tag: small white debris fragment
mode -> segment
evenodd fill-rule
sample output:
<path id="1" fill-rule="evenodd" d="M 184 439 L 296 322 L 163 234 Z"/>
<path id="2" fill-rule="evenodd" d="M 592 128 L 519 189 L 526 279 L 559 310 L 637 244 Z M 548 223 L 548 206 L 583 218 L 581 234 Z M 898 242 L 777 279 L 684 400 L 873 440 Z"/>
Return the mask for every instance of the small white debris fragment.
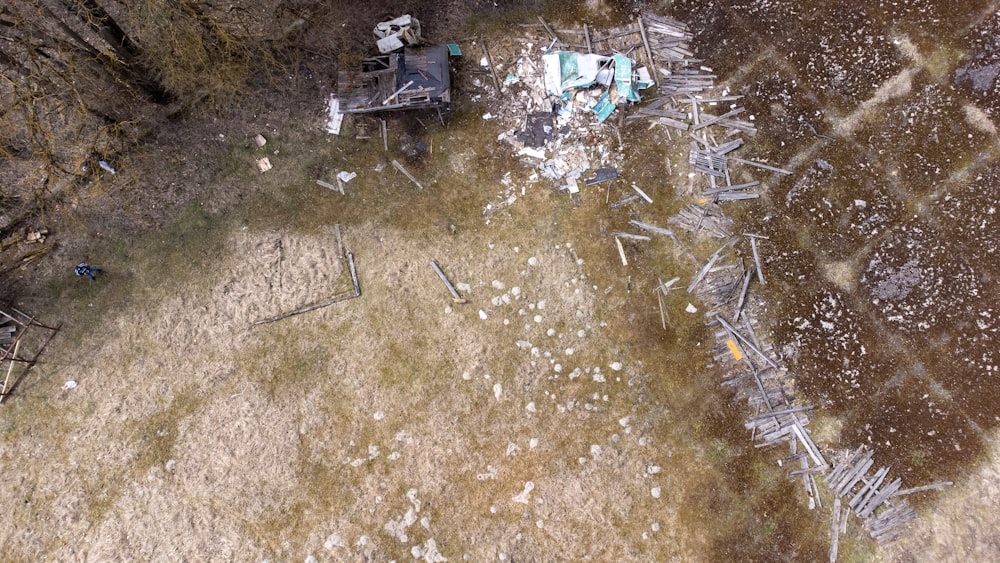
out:
<path id="1" fill-rule="evenodd" d="M 531 438 L 529 441 L 529 449 L 533 449 L 538 446 L 539 442 L 540 441 L 536 438 Z"/>
<path id="2" fill-rule="evenodd" d="M 541 322 L 543 319 L 544 318 L 540 315 L 535 315 L 533 318 L 534 322 L 537 323 L 541 323 Z"/>
<path id="3" fill-rule="evenodd" d="M 529 496 L 535 485 L 531 480 L 525 483 L 524 490 L 520 493 L 512 498 L 513 501 L 518 503 L 529 504 Z"/>
<path id="4" fill-rule="evenodd" d="M 553 328 L 549 328 L 546 332 L 547 336 L 551 337 L 555 335 L 556 334 L 556 330 Z"/>
<path id="5" fill-rule="evenodd" d="M 651 488 L 650 491 L 652 497 L 658 499 L 661 497 L 661 487 L 657 486 Z"/>
<path id="6" fill-rule="evenodd" d="M 337 175 L 338 179 L 345 183 L 349 182 L 358 176 L 356 172 L 340 171 Z"/>
<path id="7" fill-rule="evenodd" d="M 493 392 L 496 399 L 498 401 L 500 400 L 503 389 L 501 384 L 496 382 L 493 386 Z"/>
<path id="8" fill-rule="evenodd" d="M 483 320 L 487 320 L 489 318 L 488 317 L 487 313 L 483 310 L 480 309 L 478 313 L 480 318 Z"/>
<path id="9" fill-rule="evenodd" d="M 539 261 L 536 257 L 532 256 L 527 261 L 528 265 L 533 267 L 538 265 Z"/>
<path id="10" fill-rule="evenodd" d="M 660 473 L 662 469 L 660 466 L 652 465 L 648 465 L 646 469 L 647 474 L 651 475 Z"/>
<path id="11" fill-rule="evenodd" d="M 502 291 L 505 287 L 504 283 L 499 280 L 493 280 L 491 284 L 494 289 Z"/>
<path id="12" fill-rule="evenodd" d="M 531 413 L 535 413 L 538 411 L 534 402 L 530 402 L 525 406 L 526 411 Z"/>
<path id="13" fill-rule="evenodd" d="M 255 162 L 260 172 L 265 172 L 274 168 L 270 162 L 268 157 L 262 157 Z"/>
<path id="14" fill-rule="evenodd" d="M 698 309 L 692 304 L 690 303 L 686 305 L 685 311 L 689 313 L 697 313 Z"/>
<path id="15" fill-rule="evenodd" d="M 623 368 L 623 364 L 620 362 L 612 362 L 609 366 L 611 370 L 615 371 L 619 371 Z"/>
<path id="16" fill-rule="evenodd" d="M 68 382 L 67 380 L 63 386 L 64 391 L 65 390 L 70 390 L 75 389 L 78 385 L 78 383 L 74 380 L 69 380 Z"/>
<path id="17" fill-rule="evenodd" d="M 472 378 L 471 374 L 467 371 L 465 371 L 464 373 L 463 371 L 462 378 L 463 380 L 468 381 L 472 379 Z"/>
<path id="18" fill-rule="evenodd" d="M 324 543 L 324 548 L 331 551 L 338 547 L 346 547 L 347 545 L 346 541 L 337 533 L 333 533 L 328 537 Z"/>
<path id="19" fill-rule="evenodd" d="M 262 135 L 261 134 L 257 134 L 254 139 L 257 146 L 258 147 L 263 147 L 267 142 L 266 138 Z"/>
<path id="20" fill-rule="evenodd" d="M 385 414 L 383 411 L 379 410 L 380 411 L 376 411 L 373 415 L 374 420 L 379 421 L 383 420 L 385 418 Z"/>

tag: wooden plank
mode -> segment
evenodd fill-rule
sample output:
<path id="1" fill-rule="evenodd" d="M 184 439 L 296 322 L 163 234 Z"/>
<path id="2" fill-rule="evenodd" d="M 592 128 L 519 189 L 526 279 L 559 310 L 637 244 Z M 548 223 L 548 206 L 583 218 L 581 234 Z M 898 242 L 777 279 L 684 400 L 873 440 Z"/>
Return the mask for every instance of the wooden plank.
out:
<path id="1" fill-rule="evenodd" d="M 344 246 L 341 232 L 339 223 L 334 225 L 335 236 L 337 240 L 338 248 L 338 257 L 345 258 Z"/>
<path id="2" fill-rule="evenodd" d="M 865 519 L 872 515 L 876 509 L 880 506 L 894 493 L 901 487 L 902 482 L 902 478 L 898 478 L 892 482 L 877 493 L 868 501 L 863 503 L 858 514 L 860 518 Z"/>
<path id="3" fill-rule="evenodd" d="M 911 494 L 935 489 L 954 485 L 954 483 L 950 481 L 944 481 L 928 485 L 905 489 L 895 492 L 892 496 L 894 497 L 903 496 Z"/>
<path id="4" fill-rule="evenodd" d="M 538 20 L 556 43 L 559 43 L 560 41 L 554 30 L 549 26 L 541 16 L 538 16 Z"/>
<path id="5" fill-rule="evenodd" d="M 657 84 L 659 83 L 658 74 L 650 47 L 645 27 L 641 16 L 637 16 L 640 33 L 651 70 L 650 75 Z"/>
<path id="6" fill-rule="evenodd" d="M 583 26 L 584 31 L 585 41 L 588 54 L 593 53 L 590 34 L 588 26 L 585 22 Z"/>
<path id="7" fill-rule="evenodd" d="M 832 513 L 831 546 L 829 554 L 830 563 L 836 563 L 838 554 L 838 553 L 841 507 L 841 502 L 839 497 L 835 497 Z"/>
<path id="8" fill-rule="evenodd" d="M 421 190 L 423 190 L 423 186 L 417 181 L 415 177 L 411 174 L 396 160 L 392 160 L 392 165 L 398 170 L 402 173 L 413 183 Z"/>
<path id="9" fill-rule="evenodd" d="M 443 271 L 436 261 L 432 259 L 430 263 L 432 267 L 446 287 L 452 296 L 453 300 L 457 303 L 465 303 L 466 301 L 459 293 L 444 273 Z"/>
<path id="10" fill-rule="evenodd" d="M 615 237 L 615 241 L 618 249 L 623 266 L 628 266 L 628 261 L 627 261 L 621 241 L 618 237 Z"/>
<path id="11" fill-rule="evenodd" d="M 353 253 L 349 251 L 347 254 L 349 269 L 353 284 L 355 297 L 359 296 L 361 295 L 361 291 L 355 265 Z"/>
<path id="12" fill-rule="evenodd" d="M 853 497 L 848 504 L 853 510 L 858 504 L 868 493 L 876 482 L 880 484 L 887 474 L 890 468 L 884 466 L 877 470 L 871 481 L 866 481 L 865 486 L 860 489 Z"/>
<path id="13" fill-rule="evenodd" d="M 6 358 L 9 364 L 5 379 L 4 380 L 2 389 L 0 389 L 0 404 L 6 398 L 7 394 L 9 379 L 15 364 L 14 360 L 17 356 L 18 350 L 22 340 L 18 338 L 14 345 L 12 353 Z M 13 317 L 8 317 L 13 320 Z"/>
<path id="14" fill-rule="evenodd" d="M 762 274 L 761 262 L 756 242 L 757 238 L 750 237 L 752 252 L 754 257 L 757 273 L 758 278 L 763 286 L 767 284 Z"/>

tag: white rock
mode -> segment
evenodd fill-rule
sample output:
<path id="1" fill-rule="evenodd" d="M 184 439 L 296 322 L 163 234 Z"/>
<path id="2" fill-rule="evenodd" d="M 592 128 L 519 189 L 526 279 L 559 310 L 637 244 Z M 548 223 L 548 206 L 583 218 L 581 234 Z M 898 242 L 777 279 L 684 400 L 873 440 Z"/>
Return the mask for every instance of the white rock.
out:
<path id="1" fill-rule="evenodd" d="M 653 524 L 652 522 L 651 528 L 653 532 L 659 532 L 661 528 L 659 523 L 658 522 L 654 522 Z"/>
<path id="2" fill-rule="evenodd" d="M 529 449 L 533 449 L 538 446 L 539 442 L 540 441 L 536 438 L 531 438 L 529 441 Z"/>
<path id="3" fill-rule="evenodd" d="M 74 380 L 67 380 L 63 386 L 63 389 L 67 390 L 71 390 L 76 388 L 79 384 Z"/>
<path id="4" fill-rule="evenodd" d="M 563 368 L 561 364 L 557 363 L 553 366 L 553 370 L 557 373 L 563 372 L 562 371 Z"/>
<path id="5" fill-rule="evenodd" d="M 471 374 L 467 371 L 464 371 L 462 375 L 462 379 L 468 381 L 472 379 L 472 378 Z"/>
<path id="6" fill-rule="evenodd" d="M 539 261 L 536 257 L 532 256 L 527 261 L 528 265 L 533 267 L 538 265 Z"/>
<path id="7" fill-rule="evenodd" d="M 545 309 L 546 301 L 544 300 L 542 300 L 537 303 L 537 307 L 539 310 L 543 310 Z"/>
<path id="8" fill-rule="evenodd" d="M 547 336 L 551 337 L 555 335 L 556 334 L 556 330 L 553 328 L 549 328 L 546 332 Z"/>
<path id="9" fill-rule="evenodd" d="M 505 286 L 503 282 L 499 280 L 493 280 L 491 284 L 494 289 L 498 290 L 502 290 L 506 287 Z"/>
<path id="10" fill-rule="evenodd" d="M 529 504 L 529 496 L 535 485 L 531 480 L 525 483 L 524 490 L 520 493 L 512 498 L 513 501 L 518 503 Z"/>
<path id="11" fill-rule="evenodd" d="M 606 379 L 604 375 L 598 372 L 595 372 L 592 376 L 592 380 L 595 382 L 602 383 L 606 382 Z"/>
<path id="12" fill-rule="evenodd" d="M 661 467 L 654 465 L 648 465 L 646 469 L 646 472 L 651 475 L 660 473 L 662 469 Z"/>
<path id="13" fill-rule="evenodd" d="M 479 310 L 478 314 L 481 319 L 484 320 L 488 319 L 488 317 L 487 313 L 483 310 Z"/>
<path id="14" fill-rule="evenodd" d="M 568 355 L 572 355 L 575 353 L 575 349 L 573 348 L 568 348 L 565 350 L 565 354 Z"/>
<path id="15" fill-rule="evenodd" d="M 335 548 L 340 547 L 347 547 L 347 542 L 337 533 L 332 533 L 326 540 L 324 544 L 324 548 L 331 551 Z"/>
<path id="16" fill-rule="evenodd" d="M 619 371 L 623 368 L 623 364 L 620 362 L 613 362 L 608 366 L 614 371 Z"/>
<path id="17" fill-rule="evenodd" d="M 532 413 L 536 413 L 538 411 L 534 402 L 528 402 L 525 408 L 528 412 Z"/>
<path id="18" fill-rule="evenodd" d="M 650 488 L 650 492 L 652 497 L 657 499 L 661 497 L 661 487 L 658 486 Z"/>
<path id="19" fill-rule="evenodd" d="M 584 338 L 586 335 L 586 331 L 582 329 L 580 330 L 578 330 L 577 335 L 578 338 Z"/>
<path id="20" fill-rule="evenodd" d="M 520 296 L 521 292 L 521 288 L 517 286 L 511 288 L 510 293 L 510 294 L 514 296 L 515 298 Z"/>
<path id="21" fill-rule="evenodd" d="M 311 554 L 305 558 L 304 563 L 318 563 L 318 561 L 316 557 Z"/>
<path id="22" fill-rule="evenodd" d="M 385 414 L 383 411 L 379 410 L 380 411 L 376 411 L 373 415 L 374 420 L 379 421 L 383 420 L 385 418 Z"/>
<path id="23" fill-rule="evenodd" d="M 500 400 L 503 389 L 501 384 L 496 382 L 493 386 L 493 392 L 497 401 L 499 401 Z"/>
<path id="24" fill-rule="evenodd" d="M 690 303 L 686 305 L 685 311 L 689 313 L 697 313 L 698 309 L 692 304 Z"/>
<path id="25" fill-rule="evenodd" d="M 543 319 L 544 318 L 540 315 L 535 315 L 533 319 L 535 323 L 541 323 L 541 322 Z"/>

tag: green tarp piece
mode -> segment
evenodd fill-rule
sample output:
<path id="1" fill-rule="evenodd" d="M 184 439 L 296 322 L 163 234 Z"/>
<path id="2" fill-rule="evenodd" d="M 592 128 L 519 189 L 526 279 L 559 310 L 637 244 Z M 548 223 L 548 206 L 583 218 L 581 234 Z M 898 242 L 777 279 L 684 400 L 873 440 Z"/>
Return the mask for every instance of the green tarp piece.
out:
<path id="1" fill-rule="evenodd" d="M 602 123 L 613 113 L 617 106 L 611 102 L 608 93 L 603 93 L 595 104 L 591 109 L 597 116 L 598 122 Z"/>
<path id="2" fill-rule="evenodd" d="M 451 56 L 461 56 L 461 51 L 459 45 L 454 43 L 447 44 L 450 57 Z"/>

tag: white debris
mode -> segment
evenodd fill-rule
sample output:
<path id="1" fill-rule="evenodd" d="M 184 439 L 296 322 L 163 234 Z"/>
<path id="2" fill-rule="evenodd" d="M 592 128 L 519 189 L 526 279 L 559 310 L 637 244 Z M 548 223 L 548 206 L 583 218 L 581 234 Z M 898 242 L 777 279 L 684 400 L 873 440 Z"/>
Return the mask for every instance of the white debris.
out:
<path id="1" fill-rule="evenodd" d="M 694 304 L 688 303 L 685 309 L 686 312 L 691 313 L 697 313 L 698 309 L 693 305 Z"/>
<path id="2" fill-rule="evenodd" d="M 529 449 L 533 449 L 538 446 L 539 442 L 540 441 L 536 438 L 531 438 L 529 441 Z"/>
<path id="3" fill-rule="evenodd" d="M 331 551 L 338 547 L 346 547 L 347 544 L 343 537 L 336 533 L 332 533 L 326 540 L 324 543 L 324 548 Z"/>
<path id="4" fill-rule="evenodd" d="M 538 265 L 539 263 L 538 259 L 536 257 L 532 256 L 527 261 L 528 265 L 533 267 Z"/>
<path id="5" fill-rule="evenodd" d="M 661 487 L 657 486 L 651 488 L 650 491 L 652 497 L 658 499 L 661 497 Z"/>
<path id="6" fill-rule="evenodd" d="M 74 380 L 69 380 L 64 383 L 63 388 L 65 390 L 70 390 L 75 389 L 78 385 L 78 383 Z"/>
<path id="7" fill-rule="evenodd" d="M 619 371 L 623 368 L 623 364 L 620 362 L 612 362 L 609 366 L 611 370 L 615 371 Z"/>
<path id="8" fill-rule="evenodd" d="M 488 320 L 488 315 L 484 310 L 480 309 L 478 312 L 480 319 L 484 320 Z"/>
<path id="9" fill-rule="evenodd" d="M 531 480 L 525 483 L 524 490 L 520 493 L 512 498 L 513 501 L 518 503 L 529 504 L 529 496 L 535 485 Z"/>
<path id="10" fill-rule="evenodd" d="M 496 382 L 493 386 L 493 392 L 496 399 L 498 401 L 500 400 L 503 389 L 501 384 Z"/>

